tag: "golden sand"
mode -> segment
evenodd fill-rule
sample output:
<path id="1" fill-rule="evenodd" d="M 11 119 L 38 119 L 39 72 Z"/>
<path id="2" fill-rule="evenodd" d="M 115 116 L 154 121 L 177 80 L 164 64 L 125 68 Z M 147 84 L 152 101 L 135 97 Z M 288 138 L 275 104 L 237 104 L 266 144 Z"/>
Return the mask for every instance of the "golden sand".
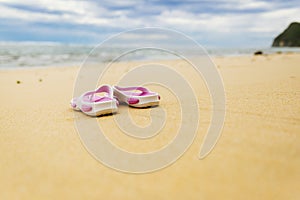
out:
<path id="1" fill-rule="evenodd" d="M 79 67 L 67 67 L 7 70 L 0 70 L 1 111 L 0 116 L 1 131 L 0 136 L 0 199 L 252 199 L 299 199 L 300 169 L 300 54 L 282 54 L 261 56 L 213 58 L 223 78 L 227 100 L 226 117 L 222 135 L 213 151 L 203 160 L 198 159 L 199 150 L 210 122 L 211 108 L 209 95 L 203 83 L 196 88 L 201 116 L 197 137 L 186 153 L 174 164 L 156 172 L 136 175 L 119 172 L 106 167 L 92 157 L 83 146 L 74 127 L 74 114 L 68 103 L 72 97 L 74 83 Z M 96 120 L 103 125 L 106 134 L 113 142 L 129 151 L 144 152 L 159 148 L 171 140 L 180 120 L 178 113 L 178 103 L 172 94 L 162 90 L 163 95 L 161 106 L 171 113 L 172 119 L 168 118 L 162 134 L 147 140 L 137 141 L 121 133 L 113 131 L 115 127 L 112 116 L 101 117 Z M 143 110 L 130 109 L 130 115 L 137 124 L 144 126 L 151 122 L 149 109 Z M 193 80 L 193 74 L 186 69 L 177 61 L 164 61 L 176 67 Z M 112 84 L 117 76 L 118 69 L 110 73 L 102 81 Z M 121 107 L 120 112 L 126 108 Z"/>

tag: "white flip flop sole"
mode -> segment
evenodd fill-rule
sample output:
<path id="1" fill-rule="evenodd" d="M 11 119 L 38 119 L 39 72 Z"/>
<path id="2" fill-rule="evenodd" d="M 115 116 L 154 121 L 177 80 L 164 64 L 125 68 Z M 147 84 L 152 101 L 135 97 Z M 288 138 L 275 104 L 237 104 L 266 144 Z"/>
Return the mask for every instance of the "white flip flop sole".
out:
<path id="1" fill-rule="evenodd" d="M 139 87 L 127 87 L 129 88 L 128 90 L 133 88 L 137 88 L 137 90 L 141 89 L 145 91 L 143 92 L 146 92 L 146 95 L 140 95 L 142 96 L 136 95 L 131 95 L 136 93 L 129 94 L 131 93 L 125 93 L 125 92 L 120 89 L 122 89 L 121 87 L 113 86 L 114 91 L 114 95 L 120 102 L 124 102 L 130 106 L 140 108 L 155 106 L 159 105 L 160 99 L 160 95 L 159 97 L 158 93 L 151 92 L 145 88 Z"/>
<path id="2" fill-rule="evenodd" d="M 77 111 L 81 111 L 87 115 L 92 116 L 98 116 L 108 114 L 116 113 L 118 109 L 118 102 L 113 96 L 113 90 L 111 86 L 107 85 L 103 85 L 96 90 L 94 91 L 89 91 L 76 98 L 73 98 L 70 103 L 72 108 Z M 101 93 L 103 92 L 106 94 L 103 96 L 97 96 L 94 94 Z"/>
<path id="3" fill-rule="evenodd" d="M 117 100 L 114 99 L 110 101 L 100 102 L 88 102 L 82 101 L 81 104 L 81 111 L 87 115 L 92 116 L 99 116 L 103 115 L 116 113 L 118 109 L 118 104 Z"/>

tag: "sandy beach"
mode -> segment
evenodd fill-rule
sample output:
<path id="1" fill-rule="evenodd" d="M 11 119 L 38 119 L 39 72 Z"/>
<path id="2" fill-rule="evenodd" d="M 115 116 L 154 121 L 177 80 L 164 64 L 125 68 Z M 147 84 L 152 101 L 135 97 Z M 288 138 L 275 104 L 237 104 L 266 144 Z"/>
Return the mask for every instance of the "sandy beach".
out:
<path id="1" fill-rule="evenodd" d="M 203 160 L 198 159 L 199 150 L 210 122 L 211 110 L 209 94 L 204 83 L 195 89 L 201 114 L 197 136 L 189 149 L 180 159 L 170 166 L 156 172 L 138 175 L 119 172 L 103 165 L 92 157 L 82 144 L 74 126 L 74 114 L 68 103 L 72 97 L 74 84 L 79 70 L 78 66 L 19 69 L 0 69 L 1 108 L 0 119 L 1 132 L 0 141 L 0 199 L 199 199 L 299 199 L 300 171 L 300 54 L 294 53 L 279 54 L 257 56 L 217 57 L 213 58 L 223 79 L 227 101 L 225 123 L 221 137 L 212 152 Z M 162 134 L 147 140 L 135 140 L 115 130 L 115 125 L 112 116 L 101 117 L 96 120 L 104 127 L 106 135 L 115 143 L 129 151 L 144 152 L 159 148 L 172 139 L 174 130 L 179 126 L 178 103 L 172 94 L 154 87 L 163 97 L 160 106 L 174 117 L 168 118 Z M 135 122 L 142 126 L 151 122 L 150 109 L 130 109 L 130 115 Z M 177 61 L 163 61 L 168 64 L 177 66 L 181 73 L 193 78 L 193 74 Z M 112 72 L 101 81 L 112 84 L 122 72 L 112 68 Z M 119 63 L 125 69 L 133 63 Z M 120 106 L 120 112 L 126 108 Z"/>

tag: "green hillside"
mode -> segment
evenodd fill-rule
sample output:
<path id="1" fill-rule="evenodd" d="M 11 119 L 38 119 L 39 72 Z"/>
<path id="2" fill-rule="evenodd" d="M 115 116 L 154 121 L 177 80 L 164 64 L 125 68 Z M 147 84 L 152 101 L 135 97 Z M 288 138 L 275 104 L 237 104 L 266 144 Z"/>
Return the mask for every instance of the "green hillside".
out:
<path id="1" fill-rule="evenodd" d="M 273 47 L 300 47 L 300 23 L 296 22 L 294 22 L 290 24 L 287 29 L 286 29 L 274 39 L 272 46 Z"/>

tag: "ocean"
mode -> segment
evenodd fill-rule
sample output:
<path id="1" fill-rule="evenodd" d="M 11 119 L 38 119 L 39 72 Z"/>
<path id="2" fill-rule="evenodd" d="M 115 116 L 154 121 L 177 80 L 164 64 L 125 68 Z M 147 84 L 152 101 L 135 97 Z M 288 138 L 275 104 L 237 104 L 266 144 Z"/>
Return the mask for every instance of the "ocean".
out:
<path id="1" fill-rule="evenodd" d="M 91 45 L 62 44 L 58 43 L 36 42 L 0 42 L 0 68 L 13 68 L 36 67 L 61 66 L 80 66 L 88 56 L 95 46 Z M 260 50 L 265 54 L 295 52 L 300 52 L 300 48 L 272 48 L 268 47 L 258 48 L 205 48 L 207 52 L 210 56 L 234 56 L 253 55 L 254 52 Z M 126 57 L 127 60 L 151 60 L 155 59 L 159 60 L 166 59 L 176 59 L 176 56 L 161 51 L 147 50 L 148 51 L 139 50 Z M 96 63 L 102 61 L 109 62 L 120 56 L 120 53 L 125 47 L 113 47 L 107 48 L 103 47 L 100 52 L 95 52 L 89 57 L 89 61 L 92 61 Z M 189 49 L 187 51 L 193 54 L 193 50 Z"/>

